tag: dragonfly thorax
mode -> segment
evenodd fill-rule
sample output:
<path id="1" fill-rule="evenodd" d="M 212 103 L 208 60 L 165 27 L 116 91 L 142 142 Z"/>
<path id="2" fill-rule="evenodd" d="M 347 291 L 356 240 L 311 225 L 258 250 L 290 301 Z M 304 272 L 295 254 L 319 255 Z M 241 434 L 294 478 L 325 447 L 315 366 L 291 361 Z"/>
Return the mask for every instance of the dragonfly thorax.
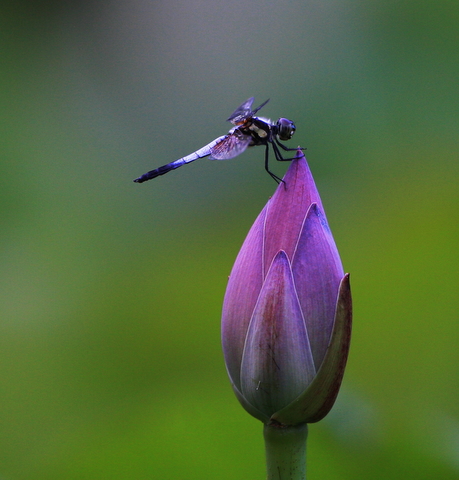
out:
<path id="1" fill-rule="evenodd" d="M 269 120 L 264 120 L 266 119 L 254 117 L 251 121 L 248 126 L 249 131 L 254 133 L 258 138 L 263 139 L 267 138 L 269 134 L 270 130 L 270 124 Z"/>

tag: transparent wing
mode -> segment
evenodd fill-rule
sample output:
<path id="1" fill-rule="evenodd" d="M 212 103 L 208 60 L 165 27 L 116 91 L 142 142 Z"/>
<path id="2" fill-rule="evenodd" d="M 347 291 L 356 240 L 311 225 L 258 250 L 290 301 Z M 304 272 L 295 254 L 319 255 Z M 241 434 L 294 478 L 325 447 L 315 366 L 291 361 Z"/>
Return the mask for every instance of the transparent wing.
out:
<path id="1" fill-rule="evenodd" d="M 255 97 L 251 97 L 241 104 L 232 114 L 227 120 L 236 125 L 241 123 L 250 116 L 252 112 L 251 107 Z"/>
<path id="2" fill-rule="evenodd" d="M 260 106 L 253 110 L 251 108 L 255 97 L 251 97 L 239 106 L 227 120 L 235 125 L 239 125 L 245 122 L 249 118 L 254 116 L 262 107 L 268 103 L 269 99 L 262 103 Z"/>
<path id="3" fill-rule="evenodd" d="M 252 139 L 251 136 L 245 135 L 237 129 L 222 138 L 213 145 L 210 150 L 211 160 L 222 160 L 234 158 L 246 150 L 250 144 Z"/>
<path id="4" fill-rule="evenodd" d="M 177 161 L 180 162 L 187 163 L 191 162 L 199 158 L 203 158 L 212 154 L 213 148 L 226 139 L 229 135 L 223 135 L 214 140 L 200 149 Z"/>

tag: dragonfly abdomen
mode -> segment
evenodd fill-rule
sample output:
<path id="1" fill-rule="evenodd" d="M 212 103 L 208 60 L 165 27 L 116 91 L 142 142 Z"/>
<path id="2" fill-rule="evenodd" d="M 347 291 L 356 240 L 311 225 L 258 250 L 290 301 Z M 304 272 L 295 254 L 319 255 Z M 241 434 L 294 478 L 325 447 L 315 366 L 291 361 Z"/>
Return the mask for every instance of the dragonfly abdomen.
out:
<path id="1" fill-rule="evenodd" d="M 142 175 L 133 181 L 137 183 L 142 183 L 146 181 L 157 177 L 165 174 L 172 170 L 178 168 L 186 162 L 182 159 L 176 161 L 158 168 L 150 171 Z"/>

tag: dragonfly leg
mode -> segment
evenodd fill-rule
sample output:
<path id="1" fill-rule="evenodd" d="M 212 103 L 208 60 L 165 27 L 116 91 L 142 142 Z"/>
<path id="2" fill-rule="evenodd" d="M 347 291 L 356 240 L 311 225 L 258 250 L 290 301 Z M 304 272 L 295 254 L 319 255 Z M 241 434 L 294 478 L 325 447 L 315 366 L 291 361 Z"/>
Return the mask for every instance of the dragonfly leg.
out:
<path id="1" fill-rule="evenodd" d="M 282 182 L 282 183 L 286 183 L 284 181 L 272 172 L 269 169 L 269 162 L 268 164 L 269 156 L 269 143 L 266 144 L 265 155 L 265 169 L 268 173 L 278 184 Z M 275 149 L 274 149 L 276 158 L 277 160 L 277 154 Z"/>
<path id="2" fill-rule="evenodd" d="M 272 142 L 273 149 L 275 153 L 276 160 L 279 161 L 290 161 L 297 157 L 284 158 L 275 142 Z M 289 151 L 295 151 L 298 149 L 296 148 L 288 148 L 281 144 L 282 143 L 277 142 L 284 150 Z M 301 150 L 305 150 L 302 147 Z"/>
<path id="3" fill-rule="evenodd" d="M 274 138 L 275 143 L 283 149 L 283 150 L 288 151 L 295 151 L 299 149 L 301 150 L 305 150 L 308 149 L 303 147 L 299 147 L 291 148 L 287 147 L 283 144 L 276 138 Z M 274 141 L 273 144 L 274 146 Z"/>
<path id="4" fill-rule="evenodd" d="M 284 158 L 281 153 L 277 145 L 273 142 L 272 144 L 275 155 L 277 161 L 290 161 L 294 159 L 292 158 Z M 297 150 L 295 149 L 288 149 L 289 151 L 293 150 Z"/>

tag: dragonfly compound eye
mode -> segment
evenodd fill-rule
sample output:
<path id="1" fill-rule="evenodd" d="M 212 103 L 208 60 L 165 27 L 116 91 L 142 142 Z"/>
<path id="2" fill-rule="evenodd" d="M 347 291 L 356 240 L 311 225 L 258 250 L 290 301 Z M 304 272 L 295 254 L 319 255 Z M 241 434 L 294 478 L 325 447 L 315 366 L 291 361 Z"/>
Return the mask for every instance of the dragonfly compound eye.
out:
<path id="1" fill-rule="evenodd" d="M 296 129 L 296 128 L 293 122 L 285 118 L 280 118 L 277 122 L 278 132 L 279 139 L 285 141 L 291 139 Z"/>

